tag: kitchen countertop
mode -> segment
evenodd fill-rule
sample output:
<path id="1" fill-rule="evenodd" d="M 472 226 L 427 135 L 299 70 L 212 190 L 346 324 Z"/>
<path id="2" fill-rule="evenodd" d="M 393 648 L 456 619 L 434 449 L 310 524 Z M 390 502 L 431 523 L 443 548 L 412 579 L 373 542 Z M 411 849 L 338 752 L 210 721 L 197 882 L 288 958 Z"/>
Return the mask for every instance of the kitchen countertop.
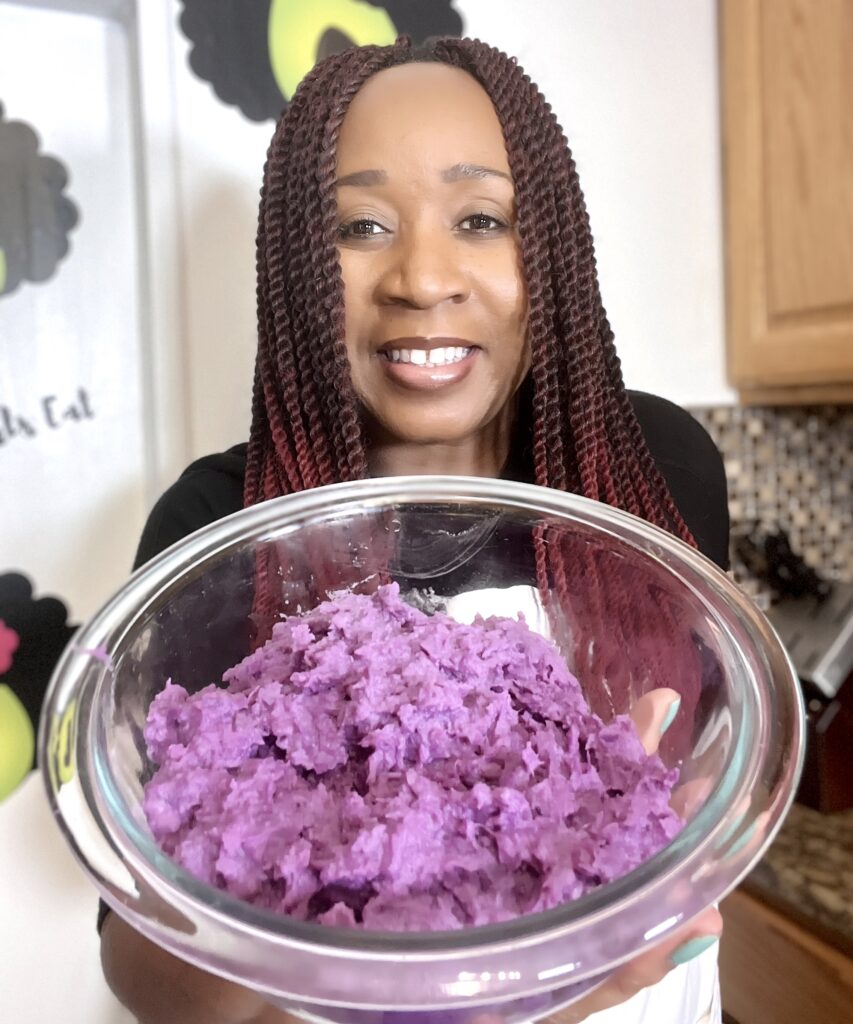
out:
<path id="1" fill-rule="evenodd" d="M 741 885 L 742 890 L 762 900 L 849 956 L 853 957 L 853 809 L 833 814 L 824 814 L 795 803 L 780 831 L 762 860 Z"/>

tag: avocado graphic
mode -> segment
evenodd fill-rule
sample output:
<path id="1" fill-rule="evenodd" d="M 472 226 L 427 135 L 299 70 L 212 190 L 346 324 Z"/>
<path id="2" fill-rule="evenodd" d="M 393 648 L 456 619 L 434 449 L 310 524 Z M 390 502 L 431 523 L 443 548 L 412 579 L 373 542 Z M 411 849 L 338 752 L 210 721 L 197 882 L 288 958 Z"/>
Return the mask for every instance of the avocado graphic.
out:
<path id="1" fill-rule="evenodd" d="M 23 122 L 6 120 L 4 109 L 0 103 L 0 298 L 14 291 L 24 280 L 37 283 L 46 281 L 52 277 L 59 263 L 69 252 L 69 233 L 79 222 L 79 212 L 76 206 L 64 193 L 69 179 L 68 172 L 58 159 L 39 153 L 40 141 L 35 131 Z"/>
<path id="2" fill-rule="evenodd" d="M 0 801 L 10 794 L 19 784 L 31 769 L 34 757 L 35 741 L 33 726 L 21 702 L 9 687 L 0 682 Z"/>
<path id="3" fill-rule="evenodd" d="M 26 711 L 20 701 L 8 686 L 0 681 L 0 802 L 14 790 L 30 769 L 33 761 L 34 747 L 34 730 Z M 13 664 L 13 657 L 21 638 L 0 619 L 0 676 L 7 672 Z"/>
<path id="4" fill-rule="evenodd" d="M 35 736 L 47 687 L 54 668 L 74 632 L 74 627 L 69 624 L 66 605 L 57 597 L 34 597 L 33 584 L 21 572 L 0 573 L 0 801 L 9 794 L 22 780 L 34 765 Z M 69 759 L 72 753 L 69 737 L 69 729 L 74 720 L 73 713 L 67 721 L 51 724 L 51 769 L 61 777 L 68 772 Z"/>
<path id="5" fill-rule="evenodd" d="M 278 118 L 301 80 L 319 60 L 354 45 L 390 45 L 399 35 L 409 35 L 417 43 L 435 35 L 461 36 L 464 22 L 449 0 L 269 0 L 182 0 L 181 29 L 191 44 L 189 63 L 196 76 L 211 84 L 220 101 L 238 107 L 247 118 L 258 122 Z"/>

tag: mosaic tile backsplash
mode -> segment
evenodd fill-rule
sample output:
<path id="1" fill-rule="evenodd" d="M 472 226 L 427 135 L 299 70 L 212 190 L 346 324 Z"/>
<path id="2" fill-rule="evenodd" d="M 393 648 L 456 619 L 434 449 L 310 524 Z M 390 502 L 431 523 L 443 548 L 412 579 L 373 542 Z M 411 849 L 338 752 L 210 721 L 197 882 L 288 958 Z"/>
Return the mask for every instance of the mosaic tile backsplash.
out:
<path id="1" fill-rule="evenodd" d="M 690 410 L 712 436 L 723 456 L 727 474 L 733 539 L 756 524 L 769 529 L 783 529 L 789 536 L 793 550 L 824 577 L 853 581 L 853 406 L 797 407 L 748 407 L 732 406 Z M 755 597 L 766 603 L 767 596 L 732 552 L 732 568 L 735 579 Z"/>

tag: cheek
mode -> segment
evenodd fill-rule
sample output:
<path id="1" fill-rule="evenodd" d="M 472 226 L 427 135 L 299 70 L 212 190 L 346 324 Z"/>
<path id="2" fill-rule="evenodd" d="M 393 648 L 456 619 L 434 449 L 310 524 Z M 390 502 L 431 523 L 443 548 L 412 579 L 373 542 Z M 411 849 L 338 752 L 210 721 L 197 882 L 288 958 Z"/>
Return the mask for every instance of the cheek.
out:
<path id="1" fill-rule="evenodd" d="M 527 335 L 528 301 L 527 291 L 516 247 L 513 246 L 511 251 L 505 253 L 500 261 L 494 265 L 488 277 L 492 308 L 503 326 L 503 335 L 506 340 L 507 353 L 517 360 L 521 352 L 527 360 Z"/>
<path id="2" fill-rule="evenodd" d="M 481 279 L 488 284 L 494 302 L 498 304 L 505 318 L 518 322 L 525 318 L 527 299 L 526 288 L 519 246 L 515 238 L 508 235 L 490 251 L 489 258 L 479 267 Z"/>

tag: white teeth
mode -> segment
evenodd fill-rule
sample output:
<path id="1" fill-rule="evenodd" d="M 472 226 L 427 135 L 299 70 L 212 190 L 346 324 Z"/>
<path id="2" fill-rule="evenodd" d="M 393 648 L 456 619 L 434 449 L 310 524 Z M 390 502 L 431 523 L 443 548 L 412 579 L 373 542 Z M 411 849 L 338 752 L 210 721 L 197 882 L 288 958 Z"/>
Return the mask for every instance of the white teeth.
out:
<path id="1" fill-rule="evenodd" d="M 471 351 L 470 347 L 448 347 L 444 348 L 437 348 L 429 351 L 422 349 L 393 349 L 387 350 L 387 356 L 393 363 L 409 363 L 419 366 L 442 366 L 458 362 L 466 358 Z"/>

